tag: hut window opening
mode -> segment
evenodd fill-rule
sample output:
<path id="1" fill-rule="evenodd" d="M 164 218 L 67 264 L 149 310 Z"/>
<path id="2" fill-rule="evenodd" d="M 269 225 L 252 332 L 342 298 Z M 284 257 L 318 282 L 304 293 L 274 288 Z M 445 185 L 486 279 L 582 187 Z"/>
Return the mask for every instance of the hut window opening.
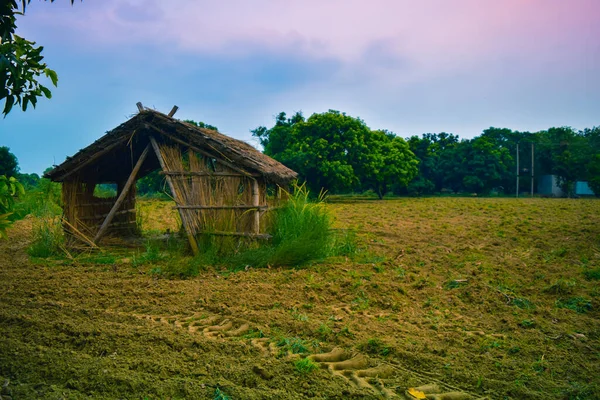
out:
<path id="1" fill-rule="evenodd" d="M 112 198 L 117 196 L 118 187 L 116 183 L 102 183 L 95 185 L 93 195 L 98 198 Z"/>

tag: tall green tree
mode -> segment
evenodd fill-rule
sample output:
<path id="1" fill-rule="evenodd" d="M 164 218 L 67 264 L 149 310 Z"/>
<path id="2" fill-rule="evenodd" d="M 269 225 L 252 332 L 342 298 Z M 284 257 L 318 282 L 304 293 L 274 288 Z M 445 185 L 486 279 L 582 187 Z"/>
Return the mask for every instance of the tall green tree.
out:
<path id="1" fill-rule="evenodd" d="M 35 47 L 36 43 L 28 40 L 15 34 L 17 26 L 16 15 L 24 15 L 27 6 L 32 0 L 1 0 L 0 5 L 0 79 L 3 83 L 0 93 L 0 101 L 4 100 L 4 106 L 1 113 L 6 116 L 16 104 L 25 112 L 30 104 L 35 107 L 39 97 L 52 98 L 50 89 L 39 82 L 41 75 L 49 78 L 53 85 L 57 87 L 58 79 L 57 74 L 43 62 L 42 46 Z M 76 0 L 71 0 L 72 5 Z"/>
<path id="2" fill-rule="evenodd" d="M 386 131 L 372 131 L 361 119 L 352 117 L 335 110 L 312 115 L 306 120 L 301 113 L 296 113 L 289 119 L 285 113 L 278 114 L 273 128 L 259 127 L 252 131 L 253 135 L 258 138 L 266 154 L 274 158 L 299 173 L 301 179 L 305 180 L 311 191 L 317 192 L 323 189 L 336 193 L 348 192 L 352 190 L 370 188 L 382 196 L 392 184 L 406 185 L 416 173 L 417 161 L 404 140 Z"/>
<path id="3" fill-rule="evenodd" d="M 359 162 L 356 166 L 356 170 L 363 189 L 373 189 L 381 200 L 387 192 L 391 185 L 397 185 L 405 188 L 409 183 L 418 173 L 418 169 L 419 161 L 411 151 L 407 142 L 403 139 L 390 132 L 378 130 L 380 131 L 372 131 L 366 136 L 365 141 L 366 148 Z"/>
<path id="4" fill-rule="evenodd" d="M 9 177 L 16 177 L 19 171 L 18 165 L 18 161 L 15 155 L 11 153 L 9 148 L 5 146 L 0 146 L 0 174 Z"/>

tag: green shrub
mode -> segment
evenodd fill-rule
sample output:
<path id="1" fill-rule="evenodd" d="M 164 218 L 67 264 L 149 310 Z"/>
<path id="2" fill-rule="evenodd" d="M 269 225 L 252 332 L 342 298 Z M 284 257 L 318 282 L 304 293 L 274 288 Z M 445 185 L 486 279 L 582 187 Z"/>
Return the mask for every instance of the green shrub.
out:
<path id="1" fill-rule="evenodd" d="M 40 217 L 34 224 L 33 229 L 33 241 L 31 245 L 28 249 L 28 254 L 33 257 L 44 258 L 59 254 L 64 241 L 64 234 L 62 225 L 59 218 L 47 216 L 49 217 Z"/>
<path id="2" fill-rule="evenodd" d="M 322 195 L 315 201 L 310 199 L 308 190 L 303 186 L 296 186 L 293 193 L 281 207 L 273 211 L 270 229 L 272 236 L 271 240 L 260 242 L 246 238 L 224 237 L 207 234 L 198 238 L 198 246 L 201 252 L 197 256 L 197 262 L 201 265 L 226 265 L 234 269 L 242 269 L 250 267 L 258 268 L 270 266 L 302 266 L 314 261 L 323 259 L 333 254 L 350 254 L 355 247 L 353 234 L 347 234 L 336 241 L 330 228 L 331 218 L 325 207 Z"/>

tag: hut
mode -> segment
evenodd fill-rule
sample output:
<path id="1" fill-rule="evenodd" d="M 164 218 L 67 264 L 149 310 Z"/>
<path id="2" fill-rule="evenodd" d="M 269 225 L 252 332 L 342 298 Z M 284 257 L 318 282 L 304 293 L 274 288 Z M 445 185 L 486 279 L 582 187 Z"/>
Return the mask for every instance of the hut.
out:
<path id="1" fill-rule="evenodd" d="M 144 107 L 138 102 L 138 113 L 131 118 L 45 174 L 52 181 L 61 182 L 64 212 L 63 223 L 66 232 L 94 246 L 106 235 L 121 237 L 136 234 L 136 202 L 135 181 L 158 169 L 163 174 L 180 216 L 183 229 L 195 254 L 198 250 L 196 235 L 204 233 L 219 235 L 253 237 L 267 237 L 262 221 L 269 208 L 267 201 L 267 186 L 285 187 L 298 176 L 295 172 L 260 152 L 250 145 L 212 130 L 201 128 L 173 118 L 177 109 L 176 105 L 168 115 Z M 94 195 L 95 186 L 106 183 L 115 184 L 117 191 L 114 198 L 99 198 Z"/>

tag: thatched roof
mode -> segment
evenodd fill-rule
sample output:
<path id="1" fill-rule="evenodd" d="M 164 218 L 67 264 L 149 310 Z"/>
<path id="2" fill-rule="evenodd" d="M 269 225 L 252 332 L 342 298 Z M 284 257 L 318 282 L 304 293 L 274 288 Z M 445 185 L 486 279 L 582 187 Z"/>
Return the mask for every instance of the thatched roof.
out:
<path id="1" fill-rule="evenodd" d="M 153 110 L 145 109 L 77 153 L 44 175 L 54 181 L 65 181 L 77 176 L 80 181 L 92 177 L 95 182 L 117 182 L 122 174 L 124 163 L 128 163 L 145 148 L 151 135 L 157 140 L 194 146 L 205 151 L 216 158 L 234 165 L 247 173 L 262 175 L 269 182 L 285 185 L 297 177 L 297 173 L 246 143 L 213 130 L 197 127 Z M 143 168 L 141 176 L 157 168 L 158 165 L 154 157 L 149 157 Z"/>

